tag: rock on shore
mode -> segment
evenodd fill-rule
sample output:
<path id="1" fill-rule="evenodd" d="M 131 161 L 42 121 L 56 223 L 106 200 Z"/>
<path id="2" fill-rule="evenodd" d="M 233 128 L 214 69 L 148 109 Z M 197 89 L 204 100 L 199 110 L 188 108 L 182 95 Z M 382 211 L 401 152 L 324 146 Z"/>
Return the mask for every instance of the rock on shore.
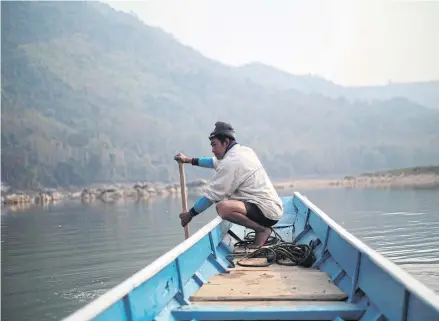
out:
<path id="1" fill-rule="evenodd" d="M 2 205 L 31 204 L 41 204 L 55 202 L 62 199 L 79 200 L 86 202 L 100 201 L 106 203 L 113 203 L 123 199 L 130 199 L 135 200 L 152 198 L 157 197 L 180 197 L 181 193 L 180 184 L 156 184 L 145 182 L 140 182 L 133 185 L 128 185 L 116 184 L 111 186 L 97 187 L 90 187 L 74 192 L 49 191 L 39 192 L 16 192 L 8 193 L 6 192 L 2 194 Z M 187 183 L 187 194 L 197 196 L 203 193 L 208 181 L 200 179 L 193 181 Z"/>

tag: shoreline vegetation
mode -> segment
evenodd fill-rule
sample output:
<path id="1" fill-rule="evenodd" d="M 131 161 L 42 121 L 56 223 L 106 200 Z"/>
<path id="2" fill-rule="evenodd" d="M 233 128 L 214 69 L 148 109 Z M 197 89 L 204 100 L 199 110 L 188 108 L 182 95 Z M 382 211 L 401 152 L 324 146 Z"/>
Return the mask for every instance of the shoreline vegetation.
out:
<path id="1" fill-rule="evenodd" d="M 101 187 L 97 184 L 75 191 L 65 189 L 34 191 L 8 191 L 2 185 L 2 206 L 9 205 L 17 206 L 22 205 L 26 208 L 33 204 L 46 204 L 58 202 L 64 200 L 79 200 L 85 203 L 101 202 L 106 203 L 115 203 L 126 200 L 150 200 L 159 197 L 180 197 L 181 193 L 180 184 L 162 184 L 144 183 L 130 184 L 126 183 L 116 184 L 110 186 L 101 184 Z M 426 166 L 368 173 L 364 173 L 356 176 L 346 176 L 341 179 L 303 179 L 273 182 L 277 191 L 288 190 L 331 188 L 432 188 L 439 187 L 439 166 Z M 201 196 L 208 181 L 202 179 L 186 182 L 188 196 Z"/>

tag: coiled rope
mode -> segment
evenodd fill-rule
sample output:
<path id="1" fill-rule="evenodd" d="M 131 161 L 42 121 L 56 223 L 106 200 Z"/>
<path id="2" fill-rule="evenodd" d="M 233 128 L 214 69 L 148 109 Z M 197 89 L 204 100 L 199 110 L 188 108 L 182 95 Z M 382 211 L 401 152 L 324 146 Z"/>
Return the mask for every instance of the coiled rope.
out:
<path id="1" fill-rule="evenodd" d="M 238 265 L 245 267 L 265 267 L 275 263 L 281 265 L 310 267 L 315 261 L 315 256 L 313 252 L 314 246 L 303 244 L 298 244 L 294 242 L 285 242 L 279 234 L 273 229 L 275 236 L 270 235 L 267 241 L 263 246 L 248 254 L 240 258 L 237 262 Z M 249 248 L 248 245 L 254 244 L 255 232 L 250 232 L 245 235 L 244 240 L 241 240 L 235 243 L 235 247 L 242 247 Z M 244 263 L 243 261 L 250 258 L 266 258 L 267 262 L 262 264 Z"/>

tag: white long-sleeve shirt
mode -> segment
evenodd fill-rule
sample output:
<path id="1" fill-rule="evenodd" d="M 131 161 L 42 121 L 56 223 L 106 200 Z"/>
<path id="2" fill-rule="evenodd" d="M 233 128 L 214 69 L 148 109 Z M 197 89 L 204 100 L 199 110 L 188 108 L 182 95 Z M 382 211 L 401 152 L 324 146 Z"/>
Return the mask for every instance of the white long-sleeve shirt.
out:
<path id="1" fill-rule="evenodd" d="M 215 170 L 215 174 L 205 190 L 204 196 L 213 202 L 218 202 L 225 199 L 246 201 L 256 204 L 267 219 L 279 220 L 283 213 L 282 202 L 256 154 L 251 148 L 236 144 L 225 154 L 224 158 L 220 160 L 213 158 L 213 166 Z"/>

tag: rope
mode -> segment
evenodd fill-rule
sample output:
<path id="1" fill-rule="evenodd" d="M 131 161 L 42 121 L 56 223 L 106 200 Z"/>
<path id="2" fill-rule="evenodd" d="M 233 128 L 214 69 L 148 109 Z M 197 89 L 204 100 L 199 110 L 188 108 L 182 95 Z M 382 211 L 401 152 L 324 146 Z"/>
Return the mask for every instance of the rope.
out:
<path id="1" fill-rule="evenodd" d="M 265 267 L 275 263 L 282 265 L 311 267 L 315 260 L 315 256 L 313 252 L 314 247 L 306 244 L 298 244 L 294 242 L 285 242 L 279 234 L 273 229 L 275 236 L 270 235 L 267 241 L 263 246 L 237 260 L 237 264 L 244 267 Z M 245 235 L 244 240 L 236 242 L 234 246 L 243 246 L 247 248 L 247 245 L 254 243 L 254 236 L 255 232 L 250 232 Z M 242 261 L 251 258 L 267 258 L 267 263 L 257 264 L 243 263 Z"/>
<path id="2" fill-rule="evenodd" d="M 234 244 L 235 247 L 246 247 L 247 249 L 248 245 L 250 245 L 254 244 L 255 238 L 255 233 L 256 232 L 252 231 L 245 235 L 244 239 L 239 241 Z M 264 245 L 272 245 L 277 244 L 280 240 L 282 238 L 273 230 L 277 236 L 279 236 L 279 238 L 275 236 L 271 236 L 271 233 Z"/>

